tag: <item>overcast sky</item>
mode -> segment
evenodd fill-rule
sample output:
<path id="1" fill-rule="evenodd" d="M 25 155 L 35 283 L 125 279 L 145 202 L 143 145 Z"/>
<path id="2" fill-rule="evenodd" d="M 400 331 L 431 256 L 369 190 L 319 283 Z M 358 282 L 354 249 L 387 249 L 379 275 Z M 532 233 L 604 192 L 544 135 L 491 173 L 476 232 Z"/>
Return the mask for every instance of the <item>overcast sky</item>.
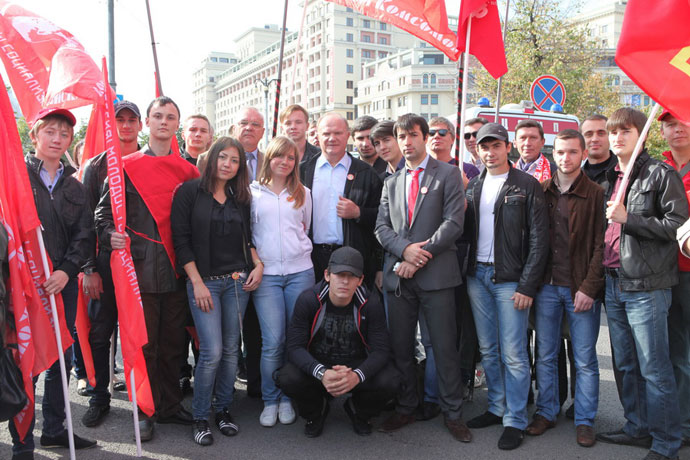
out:
<path id="1" fill-rule="evenodd" d="M 150 4 L 162 82 L 163 91 L 180 105 L 183 117 L 192 111 L 192 72 L 210 51 L 234 51 L 234 39 L 250 27 L 261 27 L 266 24 L 278 24 L 282 22 L 284 0 L 150 0 Z M 154 96 L 154 67 L 145 4 L 145 0 L 115 0 L 115 75 L 118 93 L 138 104 L 142 111 Z M 107 26 L 107 0 L 17 0 L 18 4 L 64 28 L 75 36 L 99 65 L 102 56 L 107 56 L 108 49 Z M 289 0 L 287 30 L 298 30 L 303 10 L 298 0 Z M 458 15 L 460 0 L 446 0 L 448 14 Z M 88 110 L 78 110 L 77 116 L 87 121 Z M 565 5 L 570 0 L 561 0 Z"/>

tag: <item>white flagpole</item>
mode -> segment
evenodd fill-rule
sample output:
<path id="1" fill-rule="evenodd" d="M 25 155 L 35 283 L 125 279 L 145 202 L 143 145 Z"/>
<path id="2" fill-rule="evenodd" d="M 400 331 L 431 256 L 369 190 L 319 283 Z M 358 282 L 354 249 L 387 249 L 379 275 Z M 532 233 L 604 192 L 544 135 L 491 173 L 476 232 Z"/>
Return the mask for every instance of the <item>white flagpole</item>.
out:
<path id="1" fill-rule="evenodd" d="M 645 125 L 639 137 L 634 150 L 628 163 L 628 165 L 622 179 L 621 184 L 617 192 L 615 199 L 616 204 L 620 203 L 623 201 L 633 166 L 642 149 L 642 147 L 650 128 L 661 105 L 657 102 L 652 109 L 648 117 Z"/>
<path id="2" fill-rule="evenodd" d="M 500 106 L 501 97 L 503 74 L 498 80 L 496 101 L 495 118 L 494 122 L 499 124 Z M 506 11 L 504 21 L 503 37 L 504 47 L 507 34 L 508 18 L 509 14 L 510 0 L 507 0 L 506 5 Z"/>
<path id="3" fill-rule="evenodd" d="M 137 457 L 142 457 L 141 444 L 141 440 L 139 424 L 138 411 L 136 389 L 134 369 L 130 370 L 130 390 L 132 398 L 133 414 L 135 433 L 135 437 L 137 449 Z"/>
<path id="4" fill-rule="evenodd" d="M 463 76 L 461 102 L 461 106 L 460 129 L 461 135 L 464 135 L 464 125 L 466 118 L 466 104 L 469 76 L 469 72 L 470 40 L 472 20 L 471 14 L 468 19 L 466 38 L 465 51 L 463 54 L 464 61 L 463 66 L 464 69 Z M 466 157 L 466 149 L 463 148 L 463 154 L 458 166 L 462 171 L 463 168 L 463 163 Z M 460 144 L 461 139 L 455 140 Z"/>
<path id="5" fill-rule="evenodd" d="M 115 334 L 114 330 L 111 336 L 110 357 L 109 362 L 110 366 L 109 371 L 109 391 L 112 396 L 114 390 L 114 386 L 113 382 L 114 378 L 114 374 L 115 352 Z"/>
<path id="6" fill-rule="evenodd" d="M 71 460 L 75 460 L 75 451 L 69 392 L 66 369 L 58 318 L 56 303 L 54 294 L 50 294 L 50 299 L 51 311 L 58 350 L 58 356 L 60 365 L 61 377 L 62 383 L 68 434 L 70 457 Z M 50 271 L 43 239 L 40 225 L 36 230 L 44 273 L 47 280 L 50 276 Z"/>

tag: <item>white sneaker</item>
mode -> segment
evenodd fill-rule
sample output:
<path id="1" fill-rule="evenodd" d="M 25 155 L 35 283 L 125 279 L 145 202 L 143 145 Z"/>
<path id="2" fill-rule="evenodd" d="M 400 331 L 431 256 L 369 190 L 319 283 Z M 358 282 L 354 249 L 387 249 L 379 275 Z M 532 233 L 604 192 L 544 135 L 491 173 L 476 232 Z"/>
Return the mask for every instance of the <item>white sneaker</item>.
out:
<path id="1" fill-rule="evenodd" d="M 263 410 L 260 416 L 260 424 L 265 427 L 273 427 L 277 423 L 278 415 L 278 407 L 277 403 L 272 405 L 266 405 Z"/>
<path id="2" fill-rule="evenodd" d="M 296 419 L 296 415 L 294 410 L 290 401 L 281 401 L 279 405 L 278 413 L 279 419 L 281 424 L 290 424 L 294 423 Z"/>

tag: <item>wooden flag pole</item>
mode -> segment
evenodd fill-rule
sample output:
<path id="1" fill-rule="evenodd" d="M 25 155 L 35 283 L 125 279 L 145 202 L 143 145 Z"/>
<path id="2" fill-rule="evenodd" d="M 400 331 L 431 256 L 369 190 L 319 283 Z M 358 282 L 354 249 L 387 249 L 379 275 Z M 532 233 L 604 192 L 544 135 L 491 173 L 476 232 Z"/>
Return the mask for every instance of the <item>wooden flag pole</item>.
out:
<path id="1" fill-rule="evenodd" d="M 70 459 L 75 460 L 75 450 L 72 419 L 69 395 L 69 391 L 66 368 L 63 349 L 56 303 L 54 294 L 49 294 L 52 319 L 57 344 L 64 401 L 65 405 L 65 415 L 67 426 L 69 445 Z M 47 258 L 41 227 L 40 225 L 36 230 L 44 273 L 47 280 L 50 276 L 50 270 Z"/>
<path id="2" fill-rule="evenodd" d="M 159 94 L 162 96 L 164 94 L 162 88 L 159 68 L 155 41 L 150 9 L 149 0 L 145 0 L 147 12 L 151 41 L 155 71 L 156 82 Z"/>
<path id="3" fill-rule="evenodd" d="M 277 129 L 279 110 L 280 95 L 281 91 L 282 75 L 283 62 L 285 42 L 286 26 L 288 6 L 288 0 L 285 0 L 284 7 L 283 21 L 282 25 L 279 57 L 278 66 L 278 72 L 276 84 L 276 92 L 274 110 L 272 137 L 275 137 L 277 133 Z"/>

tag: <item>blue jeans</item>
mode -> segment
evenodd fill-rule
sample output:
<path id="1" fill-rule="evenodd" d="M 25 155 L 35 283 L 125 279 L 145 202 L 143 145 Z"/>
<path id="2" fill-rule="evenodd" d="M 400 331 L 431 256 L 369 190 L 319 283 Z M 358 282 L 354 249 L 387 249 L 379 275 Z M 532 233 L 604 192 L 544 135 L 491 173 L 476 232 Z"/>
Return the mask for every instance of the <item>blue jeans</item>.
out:
<path id="1" fill-rule="evenodd" d="M 651 435 L 653 439 L 652 450 L 673 459 L 677 454 L 681 443 L 678 400 L 675 380 L 669 355 L 668 334 L 668 312 L 671 302 L 671 289 L 664 289 L 648 291 L 621 291 L 618 278 L 606 277 L 606 302 L 609 330 L 614 350 L 616 364 L 622 373 L 622 400 L 626 422 L 623 429 L 628 435 L 636 437 Z"/>
<path id="2" fill-rule="evenodd" d="M 199 338 L 199 360 L 196 366 L 194 380 L 194 393 L 192 405 L 193 417 L 197 420 L 208 420 L 210 413 L 212 398 L 215 394 L 213 404 L 214 412 L 218 412 L 229 407 L 232 402 L 239 350 L 239 344 L 241 329 L 241 317 L 243 318 L 249 298 L 249 293 L 243 290 L 241 282 L 229 278 L 203 281 L 209 290 L 213 301 L 213 309 L 208 312 L 203 312 L 197 307 L 191 282 L 187 280 L 187 290 L 190 307 Z"/>
<path id="3" fill-rule="evenodd" d="M 302 292 L 314 286 L 314 272 L 312 268 L 301 272 L 285 275 L 264 275 L 258 288 L 252 295 L 261 330 L 262 346 L 260 363 L 262 399 L 266 405 L 276 405 L 280 400 L 289 401 L 277 387 L 273 379 L 273 373 L 285 364 L 286 352 L 285 348 L 287 328 L 291 319 L 296 300 Z"/>
<path id="4" fill-rule="evenodd" d="M 570 287 L 549 285 L 544 285 L 538 294 L 535 309 L 536 322 L 537 358 L 536 368 L 538 395 L 536 413 L 554 422 L 560 412 L 560 405 L 558 391 L 558 355 L 561 344 L 561 325 L 564 312 L 567 316 L 573 349 L 576 372 L 575 415 L 575 425 L 592 425 L 598 408 L 599 386 L 599 371 L 596 347 L 600 326 L 600 302 L 595 302 L 591 309 L 587 311 L 575 313 Z"/>
<path id="5" fill-rule="evenodd" d="M 495 415 L 503 417 L 503 425 L 523 430 L 527 427 L 527 402 L 530 385 L 530 373 L 527 349 L 527 330 L 529 309 L 520 310 L 514 309 L 514 302 L 511 298 L 516 291 L 517 282 L 494 283 L 491 279 L 494 275 L 494 266 L 477 264 L 475 276 L 467 276 L 468 293 L 475 321 L 481 356 L 488 388 L 488 410 Z"/>
<path id="6" fill-rule="evenodd" d="M 421 337 L 421 341 L 425 351 L 426 358 L 425 362 L 424 385 L 424 401 L 438 404 L 439 400 L 439 394 L 436 365 L 431 340 L 426 322 L 424 316 L 423 310 L 420 309 L 419 316 L 419 322 Z"/>
<path id="7" fill-rule="evenodd" d="M 680 272 L 679 273 L 680 283 L 672 288 L 672 303 L 669 313 L 669 344 L 670 358 L 673 366 L 678 393 L 681 429 L 683 438 L 690 439 L 690 272 Z"/>

